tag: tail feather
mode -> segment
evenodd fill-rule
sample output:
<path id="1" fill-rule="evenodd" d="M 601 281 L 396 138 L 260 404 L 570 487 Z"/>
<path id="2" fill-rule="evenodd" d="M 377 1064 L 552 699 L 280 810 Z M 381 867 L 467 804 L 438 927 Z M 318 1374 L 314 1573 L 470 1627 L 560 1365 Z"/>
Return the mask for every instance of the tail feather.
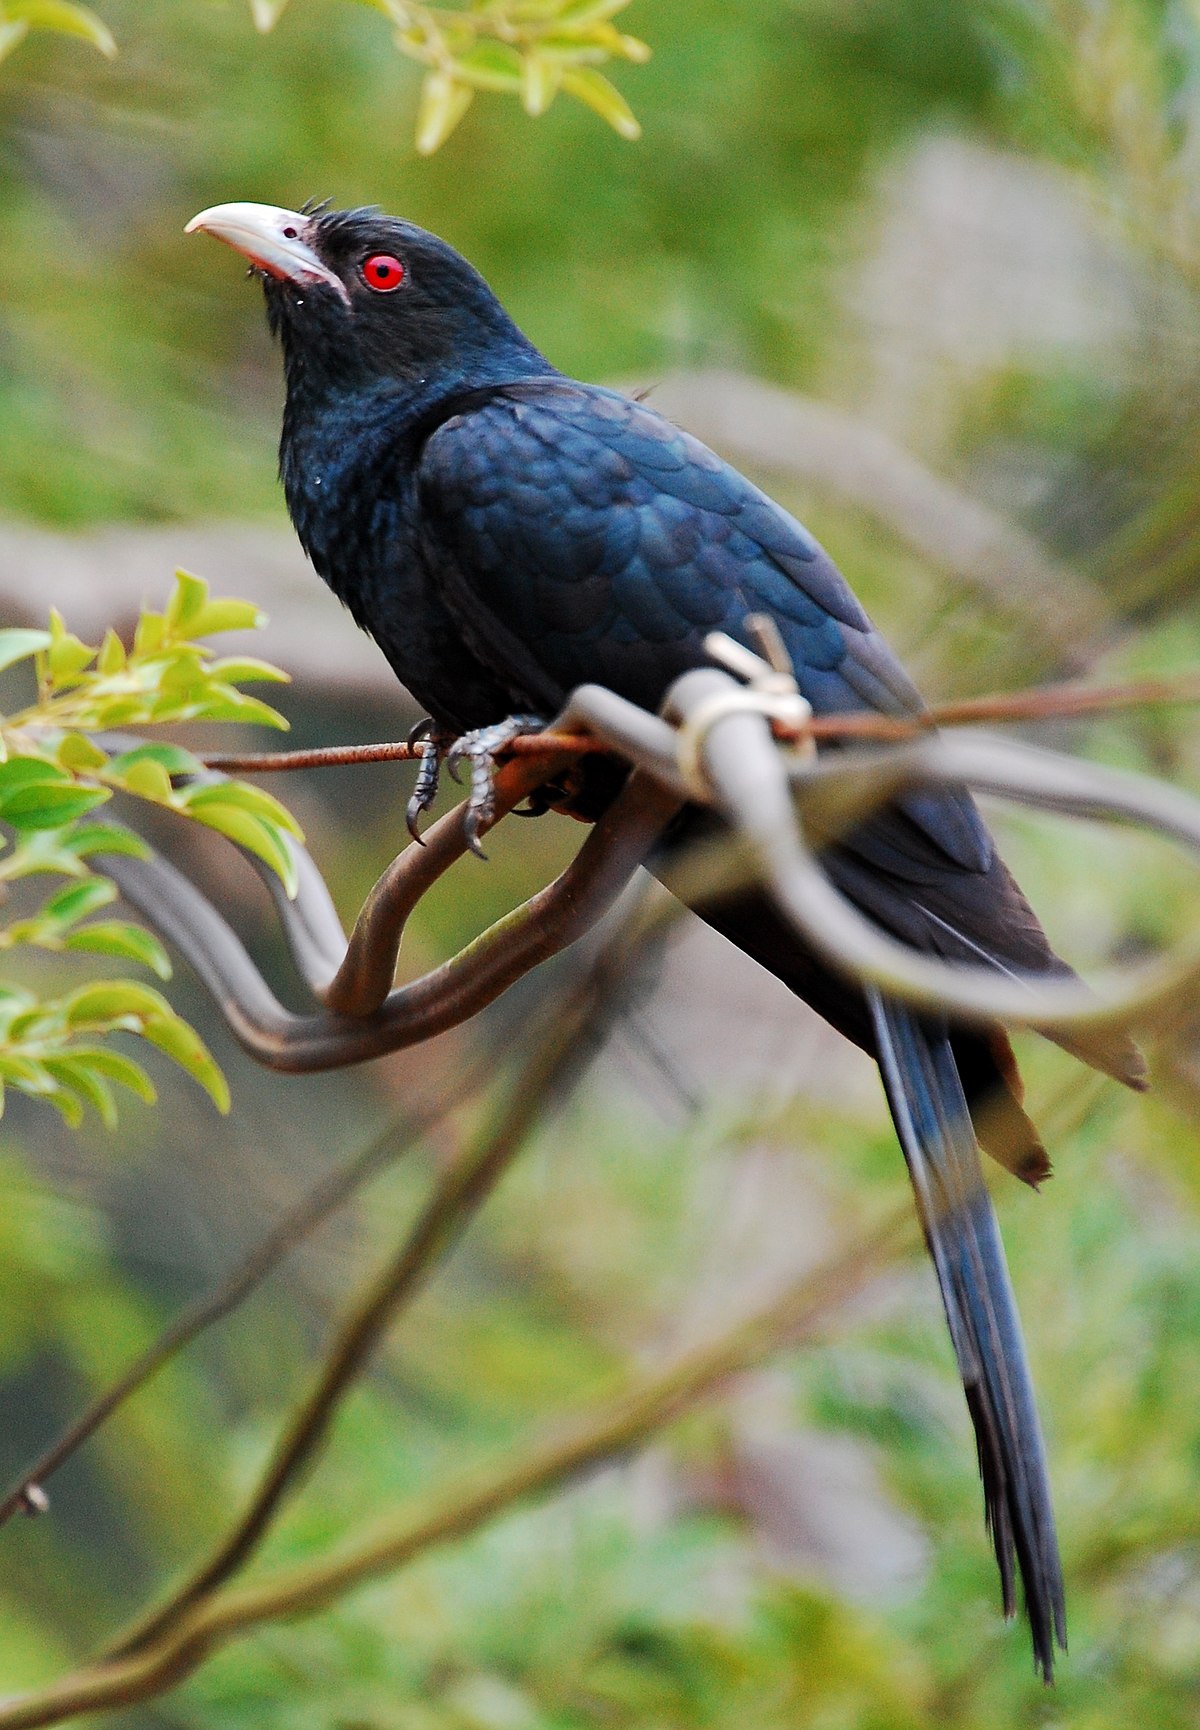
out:
<path id="1" fill-rule="evenodd" d="M 907 1161 L 928 1246 L 933 1259 L 977 1442 L 987 1521 L 999 1565 L 1006 1616 L 1015 1612 L 1015 1573 L 1020 1572 L 1037 1667 L 1047 1682 L 1052 1679 L 1055 1642 L 1065 1650 L 1066 1634 L 1062 1577 L 1042 1438 L 1016 1308 L 994 1212 L 983 1180 L 975 1134 L 947 1029 L 871 992 L 869 998 L 879 1061 L 891 1110 Z"/>

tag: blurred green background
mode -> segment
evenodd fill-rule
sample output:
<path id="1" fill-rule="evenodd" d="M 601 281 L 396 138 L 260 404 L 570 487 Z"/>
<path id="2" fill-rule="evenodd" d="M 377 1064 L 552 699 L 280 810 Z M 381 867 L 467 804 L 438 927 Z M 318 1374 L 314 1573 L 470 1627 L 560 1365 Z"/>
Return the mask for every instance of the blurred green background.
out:
<path id="1" fill-rule="evenodd" d="M 220 547 L 219 585 L 288 612 L 257 646 L 298 673 L 287 699 L 297 743 L 397 735 L 412 713 L 312 579 L 285 590 L 275 567 L 294 558 L 273 471 L 281 388 L 257 293 L 228 253 L 181 234 L 195 210 L 221 200 L 375 202 L 438 230 L 471 257 L 542 349 L 567 372 L 645 387 L 805 515 L 933 695 L 999 689 L 1070 671 L 1108 679 L 1193 666 L 1199 645 L 1200 7 L 1177 0 L 635 0 L 619 21 L 652 44 L 652 61 L 613 72 L 645 129 L 632 145 L 565 100 L 534 122 L 510 99 L 484 96 L 432 160 L 412 147 L 418 77 L 375 10 L 337 0 L 294 0 L 271 35 L 256 35 L 244 0 L 102 0 L 120 55 L 36 35 L 0 66 L 0 605 L 23 622 L 69 592 L 73 625 L 127 615 L 131 582 L 160 598 L 176 548 Z M 995 1185 L 1045 1416 L 1065 1554 L 1072 1647 L 1052 1696 L 1033 1677 L 1023 1630 L 1002 1625 L 966 1420 L 930 1276 L 916 1254 L 832 1316 L 818 1340 L 776 1355 L 623 1464 L 424 1561 L 313 1621 L 268 1630 L 221 1655 L 178 1692 L 123 1716 L 131 1726 L 480 1730 L 1195 1724 L 1200 1713 L 1200 1017 L 1159 1045 L 1152 1096 L 1131 1101 L 1030 1040 L 1021 1052 L 1057 1171 L 1042 1197 Z M 510 1446 L 626 1369 L 714 1331 L 903 1194 L 905 1179 L 870 1068 L 712 938 L 685 934 L 670 952 L 343 1411 L 330 1455 L 270 1543 L 264 1565 L 316 1554 L 463 1464 Z M 228 1122 L 166 1072 L 158 1111 L 128 1107 L 119 1132 L 70 1135 L 19 1101 L 0 1125 L 0 1473 L 6 1481 L 193 1294 L 215 1281 L 303 1187 L 429 1093 L 454 1101 L 477 1034 L 335 1078 L 271 1079 L 241 1060 L 182 975 L 171 992 L 212 1038 L 235 1090 Z M 452 1123 L 305 1248 L 246 1310 L 163 1375 L 52 1483 L 53 1514 L 0 1532 L 0 1694 L 43 1683 L 82 1658 L 203 1548 L 246 1490 L 334 1315 L 398 1235 L 477 1103 L 466 1098 Z M 1195 924 L 1195 881 L 1156 848 L 1064 827 L 1004 822 L 1010 857 L 1058 941 L 1081 963 L 1170 939 Z M 379 768 L 282 784 L 349 914 L 398 843 L 407 775 Z M 549 818 L 498 838 L 489 870 L 470 863 L 420 911 L 409 966 L 428 966 L 545 877 L 579 835 Z M 1197 785 L 1196 727 L 1187 709 L 1040 730 L 1049 741 Z M 260 903 L 215 851 L 192 842 L 198 868 L 278 961 Z M 536 981 L 496 1007 L 483 1034 L 518 1055 Z"/>

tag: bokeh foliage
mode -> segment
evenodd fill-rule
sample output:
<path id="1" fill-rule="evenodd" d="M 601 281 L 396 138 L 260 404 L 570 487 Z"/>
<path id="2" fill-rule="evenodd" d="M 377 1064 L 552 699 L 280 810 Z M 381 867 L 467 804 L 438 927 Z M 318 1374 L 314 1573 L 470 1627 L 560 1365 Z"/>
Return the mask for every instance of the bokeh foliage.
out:
<path id="1" fill-rule="evenodd" d="M 0 77 L 0 502 L 7 513 L 60 524 L 281 514 L 271 472 L 279 388 L 256 294 L 178 232 L 193 210 L 223 198 L 375 200 L 438 229 L 470 253 L 555 363 L 589 376 L 654 378 L 676 366 L 719 363 L 857 403 L 879 331 L 858 329 L 847 287 L 884 225 L 890 175 L 947 135 L 1031 171 L 1025 189 L 1069 183 L 1095 215 L 1134 309 L 1121 346 L 1009 352 L 950 379 L 905 428 L 926 456 L 1017 515 L 1112 601 L 1113 629 L 1092 663 L 1111 672 L 1174 670 L 1196 658 L 1196 98 L 1200 38 L 1189 0 L 637 0 L 628 15 L 655 55 L 621 79 L 645 132 L 636 150 L 561 102 L 531 124 L 514 101 L 478 102 L 429 162 L 413 146 L 426 68 L 390 51 L 385 20 L 343 0 L 293 0 L 260 42 L 243 2 L 105 0 L 117 60 L 32 34 Z M 1197 1529 L 1200 1149 L 1192 1027 L 1160 1053 L 1154 1097 L 1126 1103 L 1046 1050 L 1022 1052 L 1058 1174 L 1039 1199 L 1003 1187 L 1000 1203 L 1046 1417 L 1069 1584 L 1072 1650 L 1052 1699 L 1034 1682 L 1021 1632 L 1001 1627 L 966 1424 L 928 1274 L 914 1262 L 805 1346 L 666 1433 L 646 1457 L 430 1558 L 316 1621 L 260 1633 L 130 1724 L 500 1730 L 681 1726 L 1191 1726 L 1200 1705 L 1200 1533 Z M 781 1214 L 848 1235 L 874 1196 L 903 1190 L 895 1145 L 870 1105 L 799 1099 L 764 1120 L 677 1054 L 656 1060 L 636 1018 L 616 1039 L 660 1069 L 659 1108 L 628 1088 L 611 1053 L 579 1100 L 556 1114 L 343 1415 L 333 1455 L 271 1543 L 269 1565 L 323 1552 L 362 1521 L 523 1435 L 695 1320 L 711 1325 L 751 1289 Z M 0 1268 L 7 1463 L 12 1470 L 316 1169 L 324 1169 L 424 1078 L 419 1071 L 267 1087 L 213 1037 L 240 1104 L 231 1138 L 164 1074 L 165 1146 L 133 1103 L 114 1137 L 67 1150 L 17 1100 L 5 1122 Z M 387 1179 L 219 1340 L 174 1367 L 63 1476 L 52 1520 L 0 1533 L 0 1669 L 7 1690 L 43 1681 L 104 1635 L 211 1537 L 261 1462 L 315 1335 L 357 1274 L 393 1245 L 446 1152 L 444 1134 Z M 855 511 L 798 497 L 935 689 L 981 688 L 1005 668 L 1044 665 L 1035 595 L 1021 631 L 954 591 Z M 1078 944 L 1159 940 L 1195 921 L 1193 884 L 1094 843 L 1016 831 L 1010 845 L 1034 900 Z M 795 1437 L 817 1435 L 860 1464 L 884 1501 L 872 1564 L 845 1581 L 790 1522 L 787 1484 L 805 1480 Z M 496 845 L 493 867 L 440 895 L 412 933 L 418 966 L 457 945 L 566 844 L 550 819 Z M 398 782 L 301 792 L 350 906 L 397 839 Z M 1086 748 L 1195 783 L 1195 733 L 1186 714 L 1169 713 L 1074 735 Z M 305 711 L 291 710 L 306 737 L 387 719 Z M 500 1049 L 521 1046 L 524 999 L 492 1021 Z M 904 1570 L 882 1566 L 897 1526 L 909 1539 Z M 902 375 L 911 330 L 897 326 L 888 355 Z M 453 1100 L 458 1050 L 436 1072 Z"/>

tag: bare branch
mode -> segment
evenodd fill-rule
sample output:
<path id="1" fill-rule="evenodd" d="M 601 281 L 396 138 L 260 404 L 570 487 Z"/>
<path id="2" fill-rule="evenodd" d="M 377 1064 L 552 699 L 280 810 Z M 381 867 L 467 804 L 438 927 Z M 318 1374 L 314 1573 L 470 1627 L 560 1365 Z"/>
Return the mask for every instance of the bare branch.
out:
<path id="1" fill-rule="evenodd" d="M 364 910 L 362 939 L 353 938 L 335 988 L 359 1011 L 296 1015 L 282 1007 L 223 917 L 183 874 L 163 859 L 104 856 L 104 868 L 132 904 L 185 955 L 243 1046 L 267 1067 L 294 1072 L 345 1066 L 419 1043 L 470 1018 L 531 969 L 577 940 L 609 910 L 678 807 L 678 797 L 647 777 L 635 777 L 589 835 L 577 857 L 557 881 L 491 927 L 468 948 L 429 974 L 378 999 L 390 979 L 405 919 L 418 895 L 465 850 L 460 808 L 429 830 L 425 846 L 408 849 Z M 510 809 L 545 777 L 545 767 L 515 760 L 497 773 L 498 811 Z M 311 932 L 300 934 L 306 964 L 315 966 L 320 958 Z M 331 989 L 328 976 L 311 981 L 319 992 Z"/>
<path id="2" fill-rule="evenodd" d="M 0 1503 L 0 1526 L 29 1507 L 30 1499 L 41 1495 L 40 1513 L 50 1507 L 42 1486 L 137 1392 L 204 1331 L 234 1312 L 281 1262 L 364 1185 L 410 1151 L 440 1123 L 478 1092 L 493 1070 L 495 1059 L 489 1052 L 459 1077 L 453 1098 L 408 1114 L 405 1123 L 391 1123 L 349 1161 L 320 1179 L 294 1208 L 290 1209 L 219 1286 L 186 1307 L 160 1335 L 27 1470 Z"/>
<path id="3" fill-rule="evenodd" d="M 471 1534 L 493 1517 L 571 1481 L 601 1463 L 629 1452 L 696 1402 L 781 1345 L 810 1338 L 837 1307 L 868 1287 L 886 1266 L 915 1242 L 915 1225 L 907 1207 L 891 1216 L 879 1230 L 841 1249 L 759 1311 L 662 1370 L 638 1376 L 614 1396 L 535 1445 L 514 1462 L 468 1474 L 332 1559 L 280 1572 L 257 1585 L 221 1595 L 201 1605 L 168 1634 L 135 1655 L 97 1665 L 48 1688 L 0 1706 L 0 1730 L 33 1730 L 91 1712 L 125 1706 L 160 1695 L 189 1675 L 216 1650 L 266 1624 L 320 1610 L 363 1583 L 390 1574 L 435 1547 Z"/>
<path id="4" fill-rule="evenodd" d="M 124 1636 L 108 1656 L 117 1660 L 141 1651 L 178 1624 L 182 1617 L 244 1566 L 324 1442 L 337 1409 L 350 1387 L 362 1375 L 383 1335 L 415 1295 L 428 1271 L 441 1263 L 501 1178 L 535 1123 L 591 1052 L 600 1005 L 613 983 L 615 948 L 596 963 L 567 1002 L 554 1002 L 544 1019 L 547 1027 L 510 1088 L 508 1101 L 495 1124 L 486 1129 L 443 1177 L 395 1258 L 372 1284 L 338 1333 L 313 1388 L 289 1423 L 272 1460 L 245 1511 L 208 1560 L 161 1607 Z"/>

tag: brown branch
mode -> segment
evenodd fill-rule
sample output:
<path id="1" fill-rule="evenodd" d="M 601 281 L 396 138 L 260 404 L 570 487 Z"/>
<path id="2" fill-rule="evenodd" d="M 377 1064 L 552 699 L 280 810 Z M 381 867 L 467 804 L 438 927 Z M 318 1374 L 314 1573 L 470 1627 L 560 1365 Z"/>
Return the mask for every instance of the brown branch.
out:
<path id="1" fill-rule="evenodd" d="M 109 1659 L 120 1659 L 145 1650 L 239 1570 L 256 1550 L 283 1503 L 322 1446 L 341 1401 L 365 1369 L 388 1328 L 414 1296 L 426 1274 L 443 1259 L 495 1187 L 548 1102 L 589 1051 L 597 1007 L 611 975 L 612 959 L 600 961 L 568 1002 L 551 1006 L 548 1029 L 512 1086 L 509 1100 L 495 1125 L 482 1134 L 439 1183 L 398 1254 L 370 1286 L 334 1340 L 317 1381 L 292 1418 L 259 1485 L 245 1510 L 205 1563 L 155 1611 L 134 1626 L 111 1651 Z"/>
<path id="2" fill-rule="evenodd" d="M 431 1549 L 471 1534 L 493 1517 L 573 1480 L 603 1462 L 629 1452 L 691 1405 L 785 1342 L 809 1338 L 830 1312 L 864 1290 L 888 1264 L 915 1242 L 915 1224 L 906 1205 L 873 1233 L 841 1249 L 752 1316 L 655 1373 L 639 1375 L 614 1396 L 530 1448 L 516 1463 L 476 1470 L 431 1495 L 406 1516 L 387 1524 L 337 1557 L 279 1572 L 259 1584 L 206 1601 L 176 1627 L 136 1654 L 98 1664 L 44 1690 L 0 1705 L 0 1730 L 33 1730 L 93 1711 L 125 1707 L 162 1694 L 196 1670 L 217 1649 L 267 1624 L 320 1610 L 363 1583 L 390 1574 Z"/>
<path id="3" fill-rule="evenodd" d="M 48 1479 L 163 1367 L 206 1330 L 229 1315 L 252 1294 L 270 1273 L 363 1185 L 400 1158 L 481 1087 L 491 1067 L 491 1056 L 485 1056 L 457 1082 L 454 1098 L 411 1115 L 403 1127 L 393 1123 L 347 1163 L 322 1178 L 295 1207 L 289 1210 L 220 1285 L 188 1306 L 25 1472 L 0 1503 L 0 1527 L 19 1512 L 42 1513 L 50 1506 L 43 1487 Z"/>
<path id="4" fill-rule="evenodd" d="M 354 949 L 357 958 L 337 980 L 358 1013 L 294 1014 L 280 1004 L 222 915 L 179 870 L 153 854 L 141 859 L 102 854 L 104 871 L 159 933 L 171 941 L 197 973 L 243 1047 L 268 1067 L 295 1072 L 344 1066 L 420 1043 L 469 1019 L 529 971 L 579 939 L 609 910 L 655 845 L 681 799 L 649 778 L 634 775 L 588 835 L 576 858 L 554 882 L 500 920 L 446 963 L 383 996 L 414 882 L 447 868 L 466 846 L 460 813 L 447 815 L 427 833 L 425 849 L 415 846 L 382 881 L 382 900 L 369 903 L 360 922 L 372 939 Z M 543 769 L 515 761 L 504 765 L 495 777 L 498 813 L 512 808 L 542 781 Z"/>
<path id="5" fill-rule="evenodd" d="M 271 773 L 387 762 L 420 761 L 430 748 L 424 741 L 412 742 L 403 741 L 351 746 L 336 746 L 269 753 L 207 754 L 200 757 L 206 768 L 228 774 Z M 574 734 L 548 733 L 521 735 L 506 746 L 501 756 L 551 756 L 563 752 L 574 755 L 609 751 L 604 741 L 588 739 Z"/>
<path id="6" fill-rule="evenodd" d="M 1200 680 L 1195 674 L 1097 687 L 1074 682 L 940 703 L 915 716 L 890 716 L 860 712 L 814 717 L 799 729 L 776 728 L 777 737 L 831 741 L 861 738 L 884 741 L 909 739 L 935 727 L 1072 718 L 1145 706 L 1200 703 Z M 382 742 L 368 745 L 324 747 L 291 752 L 205 755 L 202 760 L 209 769 L 240 775 L 420 759 L 426 750 L 424 744 Z M 519 736 L 505 747 L 502 757 L 530 757 L 611 753 L 612 747 L 602 739 L 564 731 Z"/>

